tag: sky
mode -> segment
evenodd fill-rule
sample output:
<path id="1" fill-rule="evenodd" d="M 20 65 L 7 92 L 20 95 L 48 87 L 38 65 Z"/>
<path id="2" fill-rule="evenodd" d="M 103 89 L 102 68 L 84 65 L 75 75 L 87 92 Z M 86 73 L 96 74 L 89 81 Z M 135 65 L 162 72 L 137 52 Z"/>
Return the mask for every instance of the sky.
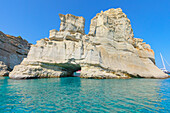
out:
<path id="1" fill-rule="evenodd" d="M 150 44 L 155 53 L 156 63 L 158 67 L 163 67 L 159 53 L 161 52 L 163 56 L 168 62 L 170 65 L 170 0 L 0 0 L 0 30 L 6 34 L 17 36 L 21 36 L 29 42 L 36 45 L 36 41 L 42 38 L 49 37 L 49 30 L 55 29 L 59 30 L 60 24 L 60 20 L 58 14 L 72 14 L 78 16 L 83 16 L 85 19 L 85 33 L 88 34 L 90 25 L 90 21 L 96 14 L 101 12 L 101 10 L 105 11 L 111 8 L 122 8 L 123 11 L 131 21 L 133 31 L 136 38 L 142 38 L 146 43 Z M 170 66 L 166 65 L 166 66 L 170 71 Z"/>

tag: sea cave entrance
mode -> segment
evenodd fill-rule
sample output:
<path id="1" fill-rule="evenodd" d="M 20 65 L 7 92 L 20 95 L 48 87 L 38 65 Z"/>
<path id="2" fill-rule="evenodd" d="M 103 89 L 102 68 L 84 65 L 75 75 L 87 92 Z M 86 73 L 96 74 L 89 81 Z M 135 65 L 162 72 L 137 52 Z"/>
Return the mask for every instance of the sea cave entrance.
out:
<path id="1" fill-rule="evenodd" d="M 62 67 L 62 70 L 67 71 L 67 76 L 65 77 L 80 77 L 81 70 L 81 66 L 79 64 L 65 63 L 61 63 L 63 64 L 58 64 L 59 67 Z"/>
<path id="2" fill-rule="evenodd" d="M 71 75 L 68 77 L 80 77 L 81 71 L 81 66 L 78 64 L 74 65 L 76 64 L 71 64 L 71 67 L 70 66 L 69 71 L 71 69 Z"/>

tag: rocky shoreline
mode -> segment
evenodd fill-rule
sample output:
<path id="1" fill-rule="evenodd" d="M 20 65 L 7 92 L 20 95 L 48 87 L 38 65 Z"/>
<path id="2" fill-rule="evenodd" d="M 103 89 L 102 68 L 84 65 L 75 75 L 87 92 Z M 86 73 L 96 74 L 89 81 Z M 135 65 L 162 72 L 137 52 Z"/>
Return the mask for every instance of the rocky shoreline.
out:
<path id="1" fill-rule="evenodd" d="M 168 77 L 168 75 L 164 73 L 155 65 L 155 61 L 154 52 L 151 48 L 149 44 L 146 44 L 143 40 L 138 38 L 134 38 L 134 36 L 130 21 L 120 8 L 116 9 L 110 9 L 106 11 L 102 11 L 95 16 L 91 21 L 89 34 L 85 35 L 84 29 L 85 19 L 82 17 L 75 16 L 71 14 L 63 15 L 64 14 L 59 14 L 61 22 L 59 32 L 55 29 L 50 31 L 50 35 L 49 38 L 45 38 L 38 41 L 37 40 L 37 44 L 31 46 L 30 50 L 26 58 L 20 64 L 15 66 L 13 70 L 9 75 L 10 78 L 15 79 L 43 78 L 63 77 L 67 77 L 72 76 L 74 72 L 81 69 L 81 78 L 96 78 L 94 79 L 121 78 L 125 79 L 128 78 L 158 78 L 162 79 Z"/>

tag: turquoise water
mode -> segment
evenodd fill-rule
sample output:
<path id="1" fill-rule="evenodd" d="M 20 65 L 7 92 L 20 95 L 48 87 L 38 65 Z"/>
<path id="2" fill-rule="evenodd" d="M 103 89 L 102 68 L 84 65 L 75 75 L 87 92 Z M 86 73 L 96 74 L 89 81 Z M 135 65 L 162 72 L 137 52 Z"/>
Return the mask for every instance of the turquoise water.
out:
<path id="1" fill-rule="evenodd" d="M 0 77 L 0 112 L 14 112 L 18 113 L 29 112 L 69 112 L 67 113 L 74 112 L 162 112 L 166 113 L 170 112 L 170 79 L 109 79 L 98 80 L 94 79 L 81 79 L 77 77 L 60 78 L 42 79 L 20 80 L 12 80 L 7 77 Z"/>

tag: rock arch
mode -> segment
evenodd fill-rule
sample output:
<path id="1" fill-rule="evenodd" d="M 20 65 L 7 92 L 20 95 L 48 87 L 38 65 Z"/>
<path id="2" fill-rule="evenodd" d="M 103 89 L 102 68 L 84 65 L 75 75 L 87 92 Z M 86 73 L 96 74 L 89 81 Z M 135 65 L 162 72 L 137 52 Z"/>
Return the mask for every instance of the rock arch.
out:
<path id="1" fill-rule="evenodd" d="M 16 66 L 9 76 L 11 78 L 17 79 L 22 78 L 31 78 L 54 77 L 60 77 L 69 76 L 75 71 L 81 68 L 81 77 L 86 78 L 130 78 L 134 77 L 157 78 L 164 78 L 169 77 L 154 65 L 155 62 L 154 53 L 148 44 L 144 43 L 142 39 L 134 38 L 133 31 L 131 27 L 130 21 L 120 8 L 117 9 L 110 9 L 104 12 L 99 13 L 91 20 L 90 31 L 88 35 L 85 35 L 84 30 L 84 26 L 85 20 L 83 17 L 79 17 L 69 14 L 65 15 L 59 14 L 61 22 L 60 31 L 55 30 L 51 30 L 49 38 L 41 39 L 39 42 L 38 40 L 36 45 L 32 45 L 28 56 L 24 59 L 20 65 Z"/>

